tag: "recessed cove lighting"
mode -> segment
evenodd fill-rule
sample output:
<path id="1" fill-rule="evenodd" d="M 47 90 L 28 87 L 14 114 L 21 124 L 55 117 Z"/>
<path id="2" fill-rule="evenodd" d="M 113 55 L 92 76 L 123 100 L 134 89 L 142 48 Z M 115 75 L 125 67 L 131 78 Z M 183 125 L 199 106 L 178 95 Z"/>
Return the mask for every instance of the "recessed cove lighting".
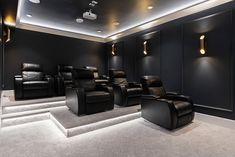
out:
<path id="1" fill-rule="evenodd" d="M 116 21 L 112 23 L 116 26 L 120 25 L 121 24 L 117 21 Z"/>
<path id="2" fill-rule="evenodd" d="M 83 23 L 85 21 L 81 18 L 77 18 L 76 21 L 78 23 Z"/>
<path id="3" fill-rule="evenodd" d="M 38 4 L 40 3 L 40 0 L 28 0 L 33 3 Z"/>
<path id="4" fill-rule="evenodd" d="M 26 14 L 27 17 L 31 18 L 33 16 L 30 14 Z"/>
<path id="5" fill-rule="evenodd" d="M 153 5 L 152 7 L 151 5 L 146 8 L 149 10 L 153 9 Z"/>

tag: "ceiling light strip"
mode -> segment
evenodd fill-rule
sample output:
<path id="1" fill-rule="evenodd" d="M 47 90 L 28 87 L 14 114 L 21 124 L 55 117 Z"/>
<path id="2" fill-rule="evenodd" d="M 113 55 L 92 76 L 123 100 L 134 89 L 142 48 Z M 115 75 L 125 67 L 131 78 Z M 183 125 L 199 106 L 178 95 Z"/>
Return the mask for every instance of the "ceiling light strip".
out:
<path id="1" fill-rule="evenodd" d="M 116 34 L 122 33 L 116 39 L 130 35 L 144 30 L 143 27 L 143 25 L 149 25 L 149 27 L 145 29 L 147 29 L 158 26 L 165 23 L 181 18 L 186 16 L 200 12 L 217 6 L 233 1 L 234 0 L 211 0 L 194 6 L 192 7 L 187 8 L 163 17 L 152 21 L 139 26 L 137 26 L 137 27 L 122 31 L 123 32 L 119 32 Z M 111 35 L 111 36 L 106 37 L 106 40 L 104 41 L 108 42 L 113 41 L 112 37 L 115 35 Z"/>
<path id="2" fill-rule="evenodd" d="M 64 36 L 73 38 L 86 40 L 98 42 L 105 43 L 105 38 L 101 37 L 98 37 L 85 34 L 71 32 L 69 31 L 61 30 L 53 28 L 51 28 L 40 26 L 24 23 L 20 22 L 22 23 L 18 24 L 17 28 L 22 29 L 33 31 L 45 33 L 56 35 Z"/>

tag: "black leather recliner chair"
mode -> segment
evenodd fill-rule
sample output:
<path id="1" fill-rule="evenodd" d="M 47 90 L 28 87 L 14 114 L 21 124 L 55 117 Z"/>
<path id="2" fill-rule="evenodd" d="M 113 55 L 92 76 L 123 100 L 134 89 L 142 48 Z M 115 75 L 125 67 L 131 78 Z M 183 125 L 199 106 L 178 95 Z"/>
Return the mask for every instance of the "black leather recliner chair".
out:
<path id="1" fill-rule="evenodd" d="M 97 67 L 87 66 L 86 66 L 83 68 L 90 70 L 92 70 L 94 75 L 95 82 L 98 84 L 102 84 L 107 85 L 109 82 L 109 78 L 106 76 L 105 75 L 99 76 L 98 69 Z"/>
<path id="2" fill-rule="evenodd" d="M 162 83 L 159 77 L 155 76 L 143 76 L 141 79 L 143 90 L 144 95 L 142 96 L 141 111 L 142 117 L 147 120 L 158 125 L 170 130 L 172 130 L 185 125 L 189 123 L 194 119 L 193 102 L 190 97 L 182 95 L 180 95 L 176 93 L 167 93 L 164 88 Z"/>
<path id="3" fill-rule="evenodd" d="M 114 103 L 120 106 L 126 106 L 139 105 L 141 102 L 142 89 L 140 84 L 134 83 L 128 83 L 127 80 L 125 72 L 121 70 L 110 70 L 109 72 L 110 76 L 110 80 L 113 86 L 114 90 Z"/>
<path id="4" fill-rule="evenodd" d="M 51 76 L 43 74 L 42 66 L 38 64 L 24 63 L 22 65 L 22 75 L 16 75 L 14 78 L 14 86 L 15 100 L 24 99 L 36 98 L 49 97 L 54 95 L 54 80 Z"/>
<path id="5" fill-rule="evenodd" d="M 89 114 L 101 112 L 108 110 L 112 110 L 114 107 L 114 98 L 113 91 L 112 87 L 110 87 L 102 85 L 97 85 L 95 82 L 93 73 L 91 70 L 83 69 L 75 69 L 72 71 L 73 81 L 73 87 L 71 88 L 66 88 L 66 104 L 70 110 L 74 113 L 78 115 L 87 114 Z"/>
<path id="6" fill-rule="evenodd" d="M 55 86 L 56 94 L 59 96 L 63 96 L 65 95 L 65 91 L 66 87 L 72 87 L 72 74 L 73 66 L 67 65 L 58 65 L 57 67 L 57 71 L 58 73 L 56 77 L 55 75 Z"/>

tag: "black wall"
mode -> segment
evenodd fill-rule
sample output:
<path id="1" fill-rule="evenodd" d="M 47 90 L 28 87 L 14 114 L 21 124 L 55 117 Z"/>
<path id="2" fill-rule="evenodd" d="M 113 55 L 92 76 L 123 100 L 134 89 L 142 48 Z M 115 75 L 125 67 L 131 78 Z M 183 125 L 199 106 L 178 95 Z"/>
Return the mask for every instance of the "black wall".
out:
<path id="1" fill-rule="evenodd" d="M 115 43 L 124 45 L 122 50 L 117 50 L 120 59 L 113 67 L 117 65 L 122 65 L 122 67 L 117 67 L 124 69 L 127 73 L 129 81 L 140 81 L 140 77 L 144 75 L 156 75 L 160 76 L 167 91 L 173 91 L 183 93 L 192 97 L 196 106 L 196 111 L 228 118 L 235 119 L 234 103 L 234 74 L 233 70 L 235 65 L 234 60 L 235 29 L 234 25 L 235 19 L 235 8 L 234 2 L 186 17 L 168 23 L 118 40 L 113 43 Z M 200 41 L 199 39 L 202 34 L 206 35 L 206 55 L 200 55 Z M 147 40 L 148 46 L 148 54 L 146 57 L 143 53 L 143 42 Z M 108 55 L 109 63 L 116 56 Z M 110 47 L 113 42 L 111 42 L 106 45 Z M 112 53 L 108 50 L 108 54 Z"/>
<path id="2" fill-rule="evenodd" d="M 82 40 L 47 34 L 17 29 L 13 32 L 11 41 L 5 45 L 5 83 L 5 89 L 13 89 L 13 78 L 15 74 L 20 74 L 21 63 L 26 62 L 43 64 L 44 69 L 45 73 L 50 74 L 56 74 L 56 66 L 59 64 L 65 64 L 72 65 L 75 67 L 82 67 L 86 65 L 97 66 L 99 69 L 99 71 L 102 75 L 105 71 L 105 44 L 96 42 Z"/>

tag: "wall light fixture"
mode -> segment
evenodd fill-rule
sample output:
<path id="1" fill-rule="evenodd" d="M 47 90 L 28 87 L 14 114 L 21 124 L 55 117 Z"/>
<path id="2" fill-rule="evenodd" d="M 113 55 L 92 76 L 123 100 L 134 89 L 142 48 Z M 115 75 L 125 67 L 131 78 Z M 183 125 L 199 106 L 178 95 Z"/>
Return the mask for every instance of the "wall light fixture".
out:
<path id="1" fill-rule="evenodd" d="M 11 30 L 9 28 L 5 28 L 7 29 L 3 31 L 3 39 L 5 43 L 10 42 L 11 38 Z M 2 42 L 2 40 L 0 37 L 0 42 Z"/>
<path id="2" fill-rule="evenodd" d="M 115 44 L 112 44 L 112 54 L 114 57 L 115 53 Z"/>
<path id="3" fill-rule="evenodd" d="M 206 39 L 205 35 L 201 35 L 200 38 L 200 52 L 203 56 L 206 52 L 205 47 L 205 37 Z"/>
<path id="4" fill-rule="evenodd" d="M 147 41 L 144 41 L 143 46 L 144 44 L 144 52 L 143 50 L 144 55 L 145 55 L 149 54 L 147 52 Z"/>

